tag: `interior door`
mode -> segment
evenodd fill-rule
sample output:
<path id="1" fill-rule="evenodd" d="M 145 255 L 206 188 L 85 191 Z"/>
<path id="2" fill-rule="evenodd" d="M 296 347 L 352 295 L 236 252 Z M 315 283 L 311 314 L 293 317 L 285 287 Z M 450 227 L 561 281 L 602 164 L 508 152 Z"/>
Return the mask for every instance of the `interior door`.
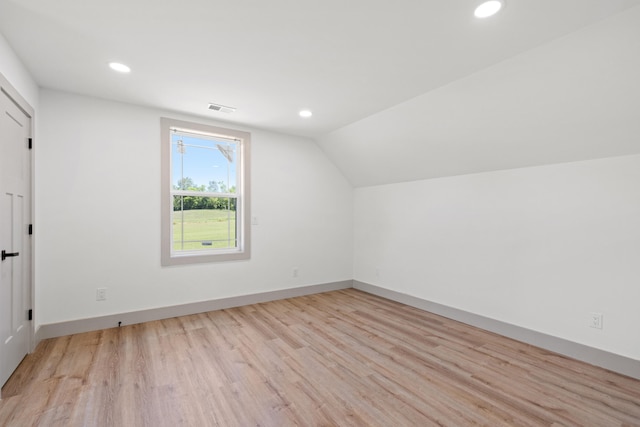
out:
<path id="1" fill-rule="evenodd" d="M 0 249 L 2 253 L 0 264 L 0 385 L 4 384 L 29 350 L 30 332 L 28 313 L 31 297 L 31 243 L 29 233 L 29 226 L 31 214 L 31 162 L 29 146 L 29 140 L 31 125 L 30 118 L 3 90 L 0 94 L 1 111 L 0 124 Z"/>

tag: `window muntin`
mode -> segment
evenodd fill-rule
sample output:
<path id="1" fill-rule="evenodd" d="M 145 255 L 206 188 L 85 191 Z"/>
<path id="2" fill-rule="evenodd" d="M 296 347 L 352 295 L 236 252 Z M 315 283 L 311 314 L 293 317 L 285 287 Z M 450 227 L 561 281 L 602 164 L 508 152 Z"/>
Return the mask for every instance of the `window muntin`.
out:
<path id="1" fill-rule="evenodd" d="M 163 146 L 163 216 L 162 265 L 168 265 L 198 262 L 223 261 L 249 258 L 249 193 L 248 176 L 250 133 L 162 118 Z"/>

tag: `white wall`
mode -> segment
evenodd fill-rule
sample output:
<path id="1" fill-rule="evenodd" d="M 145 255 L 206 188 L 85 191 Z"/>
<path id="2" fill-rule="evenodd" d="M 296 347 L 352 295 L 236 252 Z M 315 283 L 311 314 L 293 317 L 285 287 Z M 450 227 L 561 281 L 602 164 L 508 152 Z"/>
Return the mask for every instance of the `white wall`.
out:
<path id="1" fill-rule="evenodd" d="M 1 33 L 0 35 L 0 71 L 11 84 L 29 104 L 33 108 L 37 111 L 38 103 L 39 90 L 38 86 Z"/>
<path id="2" fill-rule="evenodd" d="M 252 213 L 260 222 L 252 228 L 252 256 L 250 261 L 174 267 L 160 267 L 160 117 L 165 116 L 226 126 L 222 123 L 134 106 L 43 89 L 41 98 L 37 217 L 40 324 L 44 324 L 268 291 L 352 279 L 352 187 L 311 140 L 227 125 L 252 132 Z M 107 301 L 95 302 L 96 288 L 107 287 Z M 299 278 L 292 278 L 291 271 L 294 266 L 299 268 Z"/>
<path id="3" fill-rule="evenodd" d="M 640 155 L 468 175 L 355 189 L 354 279 L 361 281 L 635 359 L 640 359 L 640 340 L 637 335 L 640 318 Z M 604 330 L 587 327 L 590 312 L 604 313 Z"/>

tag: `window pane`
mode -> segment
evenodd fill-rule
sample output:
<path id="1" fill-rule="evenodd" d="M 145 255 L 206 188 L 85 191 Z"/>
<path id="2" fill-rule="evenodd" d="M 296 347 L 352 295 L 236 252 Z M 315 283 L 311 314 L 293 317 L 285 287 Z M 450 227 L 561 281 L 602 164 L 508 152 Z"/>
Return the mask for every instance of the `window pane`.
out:
<path id="1" fill-rule="evenodd" d="M 174 196 L 172 217 L 173 251 L 203 251 L 224 248 L 237 248 L 236 219 L 237 215 L 236 204 L 237 198 L 217 198 L 193 196 Z"/>
<path id="2" fill-rule="evenodd" d="M 251 233 L 250 220 L 251 216 L 250 173 L 251 133 L 163 117 L 160 119 L 162 140 L 162 211 L 161 262 L 162 266 L 215 262 L 221 262 L 250 259 Z"/>
<path id="3" fill-rule="evenodd" d="M 237 183 L 236 172 L 238 143 L 231 141 L 203 136 L 194 136 L 190 134 L 181 133 L 178 131 L 171 134 L 172 158 L 172 183 L 173 189 L 182 190 L 220 192 L 224 193 L 228 192 L 235 193 Z"/>

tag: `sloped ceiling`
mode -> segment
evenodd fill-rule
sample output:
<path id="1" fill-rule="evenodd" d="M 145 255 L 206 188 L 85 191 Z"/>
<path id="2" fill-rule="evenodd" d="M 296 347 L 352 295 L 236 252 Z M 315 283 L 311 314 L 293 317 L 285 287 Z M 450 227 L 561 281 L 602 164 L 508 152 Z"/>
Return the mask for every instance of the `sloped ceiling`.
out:
<path id="1" fill-rule="evenodd" d="M 506 0 L 506 7 L 498 16 L 478 21 L 471 15 L 478 0 L 323 1 L 201 0 L 114 0 L 99 2 L 73 0 L 0 0 L 0 31 L 42 87 L 153 107 L 314 138 L 355 186 L 360 186 L 637 152 L 638 53 L 640 0 Z M 128 75 L 117 75 L 106 67 L 108 61 L 126 62 L 134 70 Z M 239 108 L 234 114 L 215 113 L 206 109 L 208 101 Z M 311 108 L 315 115 L 308 120 L 296 116 L 300 108 Z"/>
<path id="2" fill-rule="evenodd" d="M 640 6 L 624 13 L 501 62 L 483 70 L 332 132 L 320 138 L 320 145 L 355 186 L 365 186 L 606 157 L 640 153 Z"/>

